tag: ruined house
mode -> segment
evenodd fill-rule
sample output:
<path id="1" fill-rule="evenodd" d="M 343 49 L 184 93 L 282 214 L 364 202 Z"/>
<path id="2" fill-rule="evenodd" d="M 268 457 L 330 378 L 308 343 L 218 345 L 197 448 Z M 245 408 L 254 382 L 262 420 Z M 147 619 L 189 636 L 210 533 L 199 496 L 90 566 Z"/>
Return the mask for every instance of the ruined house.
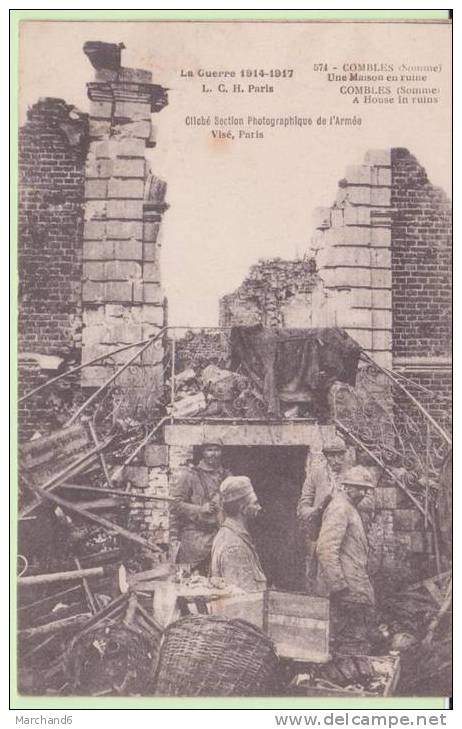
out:
<path id="1" fill-rule="evenodd" d="M 68 379 L 66 386 L 19 402 L 20 440 L 66 425 L 85 398 L 104 384 L 127 359 L 127 350 L 105 360 L 99 357 L 162 333 L 167 320 L 159 263 L 159 231 L 166 206 L 166 184 L 150 169 L 144 152 L 156 143 L 151 117 L 167 104 L 167 90 L 154 82 L 149 71 L 122 67 L 122 45 L 89 43 L 83 48 L 93 67 L 93 79 L 88 83 L 89 115 L 60 99 L 41 98 L 29 111 L 19 139 L 20 183 L 19 226 L 19 379 L 21 396 L 67 369 L 97 360 Z M 270 260 L 256 264 L 238 291 L 223 296 L 220 305 L 220 326 L 261 325 L 272 328 L 342 327 L 378 365 L 401 373 L 420 387 L 419 394 L 436 420 L 445 421 L 451 382 L 450 353 L 450 204 L 443 192 L 433 187 L 418 161 L 405 148 L 367 152 L 363 164 L 348 168 L 333 205 L 318 212 L 311 250 L 302 261 Z M 303 483 L 308 453 L 325 445 L 335 436 L 335 424 L 310 417 L 224 421 L 199 415 L 188 420 L 170 416 L 167 424 L 124 470 L 135 493 L 165 496 L 169 491 L 169 476 L 176 467 L 194 458 L 194 449 L 205 439 L 222 439 L 233 472 L 250 475 L 270 517 L 270 534 L 294 533 L 295 505 Z M 431 530 L 421 513 L 396 484 L 385 479 L 379 489 L 374 541 L 381 566 L 394 579 L 434 572 L 434 544 Z M 154 414 L 159 393 L 172 387 L 171 370 L 165 369 L 166 356 L 180 363 L 180 370 L 201 359 L 223 367 L 228 364 L 227 340 L 215 332 L 179 336 L 172 353 L 172 338 L 162 335 L 117 379 L 125 410 L 132 405 Z M 130 523 L 167 551 L 169 520 L 166 505 L 134 500 L 130 508 Z M 297 546 L 290 572 L 285 547 L 261 537 L 260 549 L 277 585 L 287 589 L 299 589 L 303 556 Z M 392 411 L 397 403 L 379 374 L 377 384 Z"/>
<path id="2" fill-rule="evenodd" d="M 331 207 L 316 210 L 311 248 L 304 259 L 293 261 L 275 259 L 262 261 L 252 267 L 247 277 L 237 289 L 220 299 L 220 327 L 258 326 L 279 328 L 341 327 L 359 344 L 374 363 L 402 376 L 410 393 L 424 405 L 439 424 L 450 430 L 451 366 L 451 204 L 444 192 L 431 184 L 424 169 L 407 149 L 368 151 L 362 165 L 350 166 L 339 183 L 336 200 Z M 434 537 L 423 515 L 398 487 L 385 479 L 377 491 L 378 510 L 372 535 L 373 548 L 378 555 L 381 573 L 395 583 L 418 574 L 430 573 L 435 569 Z M 403 430 L 426 428 L 409 397 L 393 386 L 381 370 L 373 366 L 358 369 L 357 387 L 376 418 L 380 410 L 389 411 L 396 424 L 404 417 Z M 182 343 L 191 362 L 204 351 L 217 362 L 225 363 L 229 356 L 223 338 L 214 333 L 213 338 L 202 332 Z M 303 466 L 297 478 L 303 477 Z"/>

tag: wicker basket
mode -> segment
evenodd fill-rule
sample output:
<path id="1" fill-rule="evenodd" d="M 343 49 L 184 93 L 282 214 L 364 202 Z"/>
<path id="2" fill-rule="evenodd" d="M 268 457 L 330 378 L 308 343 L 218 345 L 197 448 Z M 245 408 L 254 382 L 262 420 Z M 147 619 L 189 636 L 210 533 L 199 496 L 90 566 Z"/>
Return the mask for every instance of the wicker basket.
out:
<path id="1" fill-rule="evenodd" d="M 66 658 L 66 672 L 69 680 L 70 692 L 75 695 L 152 695 L 160 641 L 160 637 L 148 635 L 134 626 L 129 626 L 118 620 L 107 618 L 73 639 L 68 648 Z"/>
<path id="2" fill-rule="evenodd" d="M 262 696 L 278 694 L 279 660 L 274 650 L 272 641 L 253 625 L 238 619 L 229 620 L 215 616 L 190 616 L 172 623 L 165 631 L 159 659 L 156 682 L 156 695 L 169 696 Z"/>

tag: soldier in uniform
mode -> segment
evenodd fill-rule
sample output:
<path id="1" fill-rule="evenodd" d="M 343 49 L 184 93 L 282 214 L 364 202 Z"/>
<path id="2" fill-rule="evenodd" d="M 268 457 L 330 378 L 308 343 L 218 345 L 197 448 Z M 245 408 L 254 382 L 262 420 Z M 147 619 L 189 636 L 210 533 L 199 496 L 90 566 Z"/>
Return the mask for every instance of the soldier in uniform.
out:
<path id="1" fill-rule="evenodd" d="M 336 651 L 343 654 L 367 654 L 370 648 L 370 642 L 375 626 L 375 597 L 368 570 L 368 541 L 359 509 L 362 501 L 369 500 L 375 484 L 363 467 L 358 466 L 348 469 L 341 477 L 342 487 L 336 490 L 324 511 L 316 551 L 319 566 L 318 575 L 318 593 L 330 595 L 335 639 Z"/>
<path id="2" fill-rule="evenodd" d="M 212 550 L 211 571 L 212 580 L 217 578 L 246 592 L 257 592 L 266 590 L 266 579 L 262 569 L 258 555 L 248 530 L 251 520 L 257 516 L 261 509 L 249 478 L 244 476 L 226 478 L 220 488 L 222 503 L 225 519 L 213 542 Z"/>
<path id="3" fill-rule="evenodd" d="M 171 491 L 174 501 L 171 506 L 172 530 L 177 532 L 176 548 L 172 551 L 177 552 L 173 556 L 178 563 L 186 563 L 202 574 L 207 574 L 209 566 L 212 543 L 220 525 L 220 500 L 219 489 L 221 482 L 231 473 L 222 466 L 222 442 L 205 442 L 202 447 L 201 458 L 198 464 L 185 467 L 174 476 L 171 485 Z"/>
<path id="4" fill-rule="evenodd" d="M 346 447 L 342 438 L 337 435 L 332 443 L 326 445 L 321 454 L 314 454 L 311 460 L 309 472 L 307 472 L 305 480 L 297 507 L 297 515 L 303 533 L 306 553 L 306 586 L 309 593 L 315 592 L 316 586 L 316 558 L 315 551 L 323 510 L 334 493 L 339 486 L 338 478 L 344 467 Z"/>

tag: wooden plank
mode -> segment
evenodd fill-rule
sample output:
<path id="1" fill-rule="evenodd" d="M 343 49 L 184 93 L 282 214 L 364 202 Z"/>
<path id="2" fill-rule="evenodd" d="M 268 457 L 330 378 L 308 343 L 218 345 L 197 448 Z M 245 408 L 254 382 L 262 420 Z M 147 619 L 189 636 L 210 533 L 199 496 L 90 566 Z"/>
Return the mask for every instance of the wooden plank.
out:
<path id="1" fill-rule="evenodd" d="M 136 609 L 141 615 L 150 628 L 155 632 L 158 637 L 162 634 L 163 630 L 159 623 L 155 619 L 155 618 L 148 613 L 138 601 L 136 604 Z"/>
<path id="2" fill-rule="evenodd" d="M 85 486 L 78 484 L 72 484 L 67 483 L 58 485 L 60 488 L 82 492 L 87 492 L 104 495 L 115 495 L 128 498 L 150 501 L 157 501 L 172 502 L 176 500 L 173 497 L 165 496 L 154 496 L 141 493 L 126 491 L 119 489 L 112 489 L 89 486 Z"/>
<path id="3" fill-rule="evenodd" d="M 124 610 L 125 605 L 128 601 L 128 592 L 117 597 L 110 603 L 104 607 L 92 617 L 89 620 L 81 632 L 81 633 L 85 633 L 100 622 L 102 620 L 109 617 L 114 617 Z"/>
<path id="4" fill-rule="evenodd" d="M 68 459 L 77 454 L 81 454 L 84 448 L 90 446 L 91 443 L 89 434 L 85 426 L 79 424 L 71 427 L 63 428 L 49 435 L 45 436 L 26 442 L 19 447 L 21 466 L 27 470 L 38 469 L 43 469 L 48 465 L 51 470 L 50 476 L 57 471 L 56 464 L 60 458 L 66 458 Z"/>
<path id="5" fill-rule="evenodd" d="M 399 655 L 395 657 L 394 665 L 390 676 L 386 684 L 385 688 L 383 692 L 383 696 L 394 695 L 400 676 L 400 657 Z"/>
<path id="6" fill-rule="evenodd" d="M 224 616 L 231 619 L 244 619 L 262 629 L 264 620 L 263 611 L 263 593 L 257 592 L 244 594 L 237 596 L 220 598 L 213 600 L 210 604 L 211 613 Z"/>
<path id="7" fill-rule="evenodd" d="M 83 575 L 82 580 L 83 586 L 88 606 L 92 614 L 95 615 L 98 611 L 98 609 L 94 597 L 92 593 L 87 579 Z M 78 570 L 81 570 L 81 565 L 79 559 L 75 556 L 74 561 Z"/>
<path id="8" fill-rule="evenodd" d="M 324 598 L 312 597 L 296 593 L 287 593 L 271 590 L 264 592 L 243 594 L 227 598 L 220 598 L 210 603 L 211 613 L 245 620 L 265 631 L 274 642 L 279 655 L 283 658 L 316 663 L 323 663 L 329 661 L 329 601 Z"/>
<path id="9" fill-rule="evenodd" d="M 306 617 L 323 620 L 329 620 L 329 599 L 318 597 L 313 597 L 298 593 L 288 593 L 280 591 L 270 590 L 268 593 L 268 609 L 271 614 L 282 614 L 288 616 L 293 616 Z"/>
<path id="10" fill-rule="evenodd" d="M 151 580 L 153 581 L 136 582 L 130 585 L 130 589 L 134 592 L 143 593 L 155 592 L 159 586 L 159 580 Z"/>
<path id="11" fill-rule="evenodd" d="M 18 611 L 22 611 L 27 609 L 31 609 L 38 606 L 42 605 L 48 602 L 52 602 L 60 598 L 69 593 L 82 589 L 81 585 L 77 585 L 50 595 L 33 602 L 18 606 Z"/>
<path id="12" fill-rule="evenodd" d="M 437 574 L 434 576 L 420 581 L 412 584 L 405 590 L 407 591 L 412 590 L 417 590 L 421 588 L 426 586 L 429 581 L 436 583 L 449 579 L 451 576 L 451 571 L 446 571 Z"/>
<path id="13" fill-rule="evenodd" d="M 119 507 L 123 502 L 121 499 L 110 497 L 103 499 L 97 499 L 92 501 L 76 502 L 79 507 L 85 509 L 91 510 L 106 509 L 111 509 Z"/>
<path id="14" fill-rule="evenodd" d="M 129 585 L 133 585 L 137 584 L 146 580 L 155 580 L 162 579 L 166 577 L 171 573 L 172 569 L 170 563 L 162 563 L 149 570 L 138 572 L 127 576 L 127 580 Z"/>
<path id="15" fill-rule="evenodd" d="M 107 487 L 111 488 L 112 486 L 111 478 L 107 466 L 102 450 L 99 454 L 99 459 L 105 476 Z M 89 430 L 94 444 L 97 448 L 100 445 L 92 422 L 91 423 L 91 419 L 88 423 Z"/>
<path id="16" fill-rule="evenodd" d="M 431 596 L 434 600 L 438 607 L 440 607 L 444 599 L 444 596 L 441 591 L 436 585 L 435 583 L 430 580 L 426 580 L 424 583 L 425 587 Z"/>
<path id="17" fill-rule="evenodd" d="M 36 646 L 26 653 L 21 655 L 21 660 L 24 661 L 34 654 L 38 652 L 51 643 L 55 639 L 56 635 L 52 634 L 53 635 L 49 636 L 44 640 L 38 644 Z"/>
<path id="18" fill-rule="evenodd" d="M 329 658 L 329 599 L 309 596 L 301 594 L 270 590 L 267 597 L 267 632 L 274 642 L 280 655 L 285 658 L 316 663 L 325 663 Z"/>
<path id="19" fill-rule="evenodd" d="M 91 617 L 91 613 L 83 613 L 72 616 L 39 626 L 24 629 L 18 631 L 18 635 L 25 638 L 29 638 L 56 632 L 70 628 L 76 628 L 86 624 Z"/>
<path id="20" fill-rule="evenodd" d="M 78 458 L 56 474 L 49 478 L 45 483 L 41 482 L 40 485 L 41 489 L 55 489 L 57 486 L 86 468 L 87 468 L 92 459 L 96 457 L 98 453 L 112 442 L 113 436 L 97 447 L 94 447 L 92 450 L 85 452 Z M 19 518 L 23 518 L 33 510 L 42 502 L 39 499 L 21 509 L 19 513 Z M 36 487 L 39 485 L 34 480 L 30 480 L 30 476 L 26 477 L 20 473 L 20 477 L 28 488 L 36 491 L 36 496 L 38 493 Z"/>
<path id="21" fill-rule="evenodd" d="M 38 584 L 46 584 L 56 582 L 68 581 L 85 577 L 100 576 L 104 575 L 104 567 L 91 567 L 93 568 L 79 569 L 70 571 L 26 576 L 27 577 L 19 577 L 17 581 L 18 586 L 24 586 Z"/>

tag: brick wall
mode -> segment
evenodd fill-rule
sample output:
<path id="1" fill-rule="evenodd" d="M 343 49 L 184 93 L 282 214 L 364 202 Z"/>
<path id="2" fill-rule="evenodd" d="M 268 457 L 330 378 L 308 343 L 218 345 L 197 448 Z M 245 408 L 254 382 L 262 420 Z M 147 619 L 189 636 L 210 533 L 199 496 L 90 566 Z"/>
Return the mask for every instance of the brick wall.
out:
<path id="1" fill-rule="evenodd" d="M 451 372 L 451 262 L 452 246 L 451 204 L 444 192 L 431 184 L 423 167 L 407 149 L 397 148 L 392 150 L 392 183 L 391 194 L 392 216 L 392 249 L 391 253 L 393 316 L 393 365 L 410 379 L 428 390 L 410 386 L 413 393 L 423 403 L 442 426 L 450 429 Z"/>
<path id="2" fill-rule="evenodd" d="M 168 481 L 167 477 L 168 461 L 168 450 L 165 445 L 151 444 L 144 449 L 139 465 L 133 465 L 126 468 L 123 476 L 130 482 L 133 493 L 139 493 L 146 496 L 168 496 Z M 130 527 L 141 533 L 145 533 L 147 537 L 160 544 L 168 544 L 168 502 L 134 499 L 130 506 L 130 515 L 129 519 Z"/>
<path id="3" fill-rule="evenodd" d="M 290 261 L 277 258 L 260 262 L 251 268 L 249 274 L 236 291 L 223 297 L 220 301 L 220 326 L 252 325 L 261 324 L 268 327 L 289 326 L 310 326 L 313 294 L 319 281 L 316 275 L 314 262 L 309 259 Z"/>
<path id="4" fill-rule="evenodd" d="M 74 120 L 70 117 L 74 108 L 57 99 L 42 99 L 28 111 L 28 120 L 19 132 L 19 267 L 20 279 L 19 302 L 19 351 L 38 351 L 45 354 L 61 354 L 75 344 L 76 319 L 80 320 L 81 255 L 83 214 L 84 166 L 83 136 L 86 129 L 86 119 L 81 116 Z M 64 128 L 66 124 L 80 126 L 82 134 L 76 144 L 71 144 Z"/>
<path id="5" fill-rule="evenodd" d="M 79 358 L 81 343 L 81 300 L 84 164 L 86 149 L 87 117 L 60 99 L 42 98 L 29 110 L 26 123 L 19 131 L 19 213 L 18 228 L 19 304 L 18 338 L 20 358 L 19 378 L 21 394 L 51 376 L 44 365 L 27 354 L 52 355 Z M 19 411 L 21 436 L 26 437 L 46 418 L 47 406 L 43 403 L 26 403 Z"/>
<path id="6" fill-rule="evenodd" d="M 444 192 L 430 183 L 424 169 L 407 149 L 392 149 L 392 183 L 391 194 L 392 216 L 392 247 L 393 353 L 394 357 L 440 357 L 450 355 L 451 327 L 451 204 Z"/>
<path id="7" fill-rule="evenodd" d="M 175 362 L 176 364 L 176 371 L 179 372 L 190 367 L 195 368 L 202 368 L 210 364 L 214 364 L 225 368 L 229 365 L 230 353 L 229 339 L 226 332 L 211 330 L 203 330 L 197 331 L 192 330 L 186 332 L 182 337 L 177 339 L 175 344 L 176 352 Z"/>

